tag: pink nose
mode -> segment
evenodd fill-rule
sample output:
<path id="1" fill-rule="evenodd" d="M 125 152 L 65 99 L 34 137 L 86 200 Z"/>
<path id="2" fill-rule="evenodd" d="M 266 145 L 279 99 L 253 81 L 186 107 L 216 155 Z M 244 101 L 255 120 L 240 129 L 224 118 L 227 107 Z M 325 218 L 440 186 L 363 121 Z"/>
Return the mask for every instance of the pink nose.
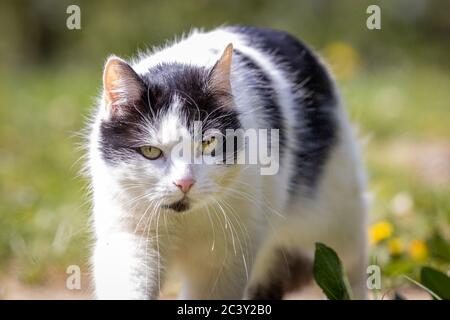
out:
<path id="1" fill-rule="evenodd" d="M 175 181 L 174 183 L 182 192 L 187 193 L 191 188 L 195 182 L 196 181 L 192 178 L 186 178 Z"/>

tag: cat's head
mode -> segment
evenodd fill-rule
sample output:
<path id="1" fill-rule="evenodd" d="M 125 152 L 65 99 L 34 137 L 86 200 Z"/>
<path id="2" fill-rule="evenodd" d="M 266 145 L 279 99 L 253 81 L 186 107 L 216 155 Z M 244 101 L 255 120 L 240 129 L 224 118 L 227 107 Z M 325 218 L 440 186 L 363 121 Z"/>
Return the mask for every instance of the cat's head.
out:
<path id="1" fill-rule="evenodd" d="M 163 63 L 151 68 L 143 74 L 139 74 L 126 62 L 116 57 L 109 58 L 104 69 L 103 82 L 104 86 L 99 135 L 99 147 L 101 156 L 108 169 L 111 178 L 115 180 L 123 193 L 131 199 L 178 212 L 183 212 L 204 204 L 224 193 L 240 170 L 239 166 L 226 164 L 226 157 L 235 156 L 237 149 L 218 148 L 219 144 L 224 147 L 229 141 L 218 139 L 228 129 L 238 129 L 240 125 L 231 90 L 230 75 L 233 48 L 230 44 L 215 65 L 209 68 L 176 63 Z M 180 145 L 190 142 L 191 155 L 186 156 L 186 148 L 180 153 Z M 202 125 L 198 133 L 199 120 Z"/>

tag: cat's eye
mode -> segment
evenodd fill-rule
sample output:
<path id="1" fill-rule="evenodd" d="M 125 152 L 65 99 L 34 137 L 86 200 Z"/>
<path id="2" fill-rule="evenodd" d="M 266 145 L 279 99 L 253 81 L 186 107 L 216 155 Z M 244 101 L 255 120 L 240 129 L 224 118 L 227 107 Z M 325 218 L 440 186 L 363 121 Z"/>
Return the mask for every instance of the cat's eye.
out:
<path id="1" fill-rule="evenodd" d="M 212 154 L 215 149 L 217 144 L 217 141 L 214 136 L 208 139 L 203 141 L 202 142 L 202 153 L 205 154 Z"/>
<path id="2" fill-rule="evenodd" d="M 159 149 L 155 147 L 149 146 L 143 146 L 139 148 L 140 153 L 147 158 L 151 160 L 155 160 L 161 157 L 162 155 L 162 151 Z"/>

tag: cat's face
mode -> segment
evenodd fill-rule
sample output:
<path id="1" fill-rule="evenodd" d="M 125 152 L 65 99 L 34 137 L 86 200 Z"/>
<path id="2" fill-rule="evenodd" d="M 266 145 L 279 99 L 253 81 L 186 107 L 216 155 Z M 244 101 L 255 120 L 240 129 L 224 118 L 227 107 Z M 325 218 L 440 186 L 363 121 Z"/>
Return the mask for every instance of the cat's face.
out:
<path id="1" fill-rule="evenodd" d="M 100 149 L 102 157 L 111 173 L 111 177 L 116 180 L 126 198 L 130 199 L 130 205 L 138 202 L 147 203 L 150 208 L 164 208 L 178 212 L 184 212 L 211 202 L 227 190 L 240 169 L 237 165 L 225 164 L 226 157 L 235 157 L 237 150 L 224 148 L 223 152 L 218 152 L 226 143 L 226 139 L 221 142 L 220 134 L 225 134 L 226 129 L 238 129 L 240 125 L 237 113 L 234 108 L 230 89 L 229 74 L 232 48 L 227 48 L 223 56 L 211 70 L 179 64 L 170 64 L 160 65 L 151 69 L 144 75 L 139 75 L 125 62 L 116 58 L 109 59 L 105 68 L 104 81 L 104 114 L 100 128 Z"/>

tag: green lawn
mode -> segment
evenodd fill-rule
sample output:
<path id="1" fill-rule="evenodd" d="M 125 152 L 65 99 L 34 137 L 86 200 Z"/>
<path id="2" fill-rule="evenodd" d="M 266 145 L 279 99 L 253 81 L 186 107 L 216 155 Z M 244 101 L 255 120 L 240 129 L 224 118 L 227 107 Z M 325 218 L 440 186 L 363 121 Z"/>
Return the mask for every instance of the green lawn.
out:
<path id="1" fill-rule="evenodd" d="M 40 281 L 51 269 L 64 267 L 70 264 L 82 264 L 88 254 L 87 238 L 89 233 L 87 221 L 89 206 L 84 195 L 85 182 L 77 176 L 82 162 L 78 160 L 82 154 L 77 146 L 81 141 L 79 135 L 90 105 L 94 99 L 99 82 L 85 70 L 81 72 L 77 70 L 57 70 L 47 71 L 38 70 L 28 74 L 12 74 L 4 78 L 0 86 L 0 97 L 3 102 L 0 117 L 2 123 L 0 129 L 0 214 L 1 218 L 0 231 L 0 259 L 3 269 L 7 268 L 8 262 L 12 262 L 22 278 L 27 281 Z"/>
<path id="2" fill-rule="evenodd" d="M 372 224 L 382 221 L 390 224 L 392 229 L 385 239 L 381 239 L 372 245 L 372 261 L 382 265 L 383 272 L 388 276 L 384 279 L 387 286 L 396 285 L 406 280 L 398 275 L 406 274 L 417 277 L 420 266 L 427 264 L 437 266 L 446 272 L 450 265 L 450 183 L 450 112 L 448 104 L 450 100 L 450 80 L 447 72 L 434 67 L 405 70 L 381 70 L 371 73 L 360 74 L 350 81 L 343 82 L 342 87 L 351 117 L 358 126 L 363 143 L 366 163 L 369 170 L 370 190 L 372 199 L 371 216 Z"/>

